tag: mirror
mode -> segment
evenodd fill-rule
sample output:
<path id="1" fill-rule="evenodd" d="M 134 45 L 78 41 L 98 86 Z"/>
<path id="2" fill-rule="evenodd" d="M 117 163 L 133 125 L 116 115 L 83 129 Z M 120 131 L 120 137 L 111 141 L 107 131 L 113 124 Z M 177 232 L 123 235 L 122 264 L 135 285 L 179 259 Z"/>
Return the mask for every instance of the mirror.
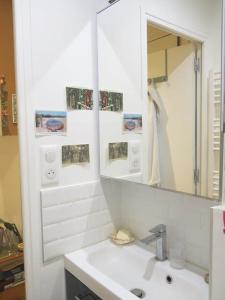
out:
<path id="1" fill-rule="evenodd" d="M 100 168 L 101 176 L 140 183 L 152 187 L 190 194 L 207 198 L 218 200 L 221 193 L 220 182 L 222 138 L 221 125 L 222 75 L 221 70 L 222 42 L 222 0 L 190 1 L 169 1 L 120 0 L 98 14 L 98 52 L 99 74 L 99 114 L 100 136 Z"/>

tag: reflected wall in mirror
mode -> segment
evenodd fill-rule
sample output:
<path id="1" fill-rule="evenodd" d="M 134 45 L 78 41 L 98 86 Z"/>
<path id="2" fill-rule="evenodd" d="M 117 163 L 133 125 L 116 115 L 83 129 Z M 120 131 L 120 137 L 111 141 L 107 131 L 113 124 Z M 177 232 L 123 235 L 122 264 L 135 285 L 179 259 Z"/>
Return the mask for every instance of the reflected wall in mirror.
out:
<path id="1" fill-rule="evenodd" d="M 126 0 L 121 0 L 98 14 L 99 87 L 100 110 L 99 114 L 100 124 L 100 170 L 102 176 L 141 183 L 153 187 L 191 194 L 213 199 L 220 199 L 220 164 L 222 135 L 221 130 L 221 59 L 222 43 L 221 39 L 222 17 L 222 0 L 210 1 L 188 1 L 176 1 L 169 0 L 165 3 L 141 0 L 130 1 Z"/>

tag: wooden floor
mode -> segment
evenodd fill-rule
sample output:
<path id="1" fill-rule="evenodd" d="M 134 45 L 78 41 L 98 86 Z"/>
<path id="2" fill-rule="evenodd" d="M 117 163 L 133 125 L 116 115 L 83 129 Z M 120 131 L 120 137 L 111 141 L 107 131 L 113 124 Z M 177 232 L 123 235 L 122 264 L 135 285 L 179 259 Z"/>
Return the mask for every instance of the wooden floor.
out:
<path id="1" fill-rule="evenodd" d="M 8 289 L 3 292 L 0 292 L 0 300 L 25 300 L 25 284 L 23 283 L 15 287 L 11 288 Z"/>

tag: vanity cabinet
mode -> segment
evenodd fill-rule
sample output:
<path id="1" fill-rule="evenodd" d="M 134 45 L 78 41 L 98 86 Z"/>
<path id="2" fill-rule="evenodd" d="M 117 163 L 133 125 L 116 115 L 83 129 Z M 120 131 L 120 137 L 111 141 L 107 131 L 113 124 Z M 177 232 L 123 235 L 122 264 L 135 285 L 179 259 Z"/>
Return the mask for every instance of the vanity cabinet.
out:
<path id="1" fill-rule="evenodd" d="M 66 269 L 65 273 L 66 277 L 66 288 L 67 300 L 101 300 L 101 298 L 100 298 L 93 292 L 80 281 L 76 278 L 69 272 Z"/>

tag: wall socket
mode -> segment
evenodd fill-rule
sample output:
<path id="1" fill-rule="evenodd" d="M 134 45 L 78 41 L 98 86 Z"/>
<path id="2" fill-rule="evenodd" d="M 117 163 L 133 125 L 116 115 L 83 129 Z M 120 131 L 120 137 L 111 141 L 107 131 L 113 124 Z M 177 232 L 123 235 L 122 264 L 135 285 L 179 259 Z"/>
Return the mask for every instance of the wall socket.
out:
<path id="1" fill-rule="evenodd" d="M 141 168 L 140 148 L 140 142 L 137 140 L 133 140 L 135 141 L 129 141 L 129 170 L 131 173 L 134 172 L 140 172 Z"/>
<path id="2" fill-rule="evenodd" d="M 46 145 L 40 147 L 41 165 L 41 179 L 42 185 L 58 184 L 59 180 L 59 176 L 60 160 L 60 155 L 59 146 L 57 145 Z"/>

